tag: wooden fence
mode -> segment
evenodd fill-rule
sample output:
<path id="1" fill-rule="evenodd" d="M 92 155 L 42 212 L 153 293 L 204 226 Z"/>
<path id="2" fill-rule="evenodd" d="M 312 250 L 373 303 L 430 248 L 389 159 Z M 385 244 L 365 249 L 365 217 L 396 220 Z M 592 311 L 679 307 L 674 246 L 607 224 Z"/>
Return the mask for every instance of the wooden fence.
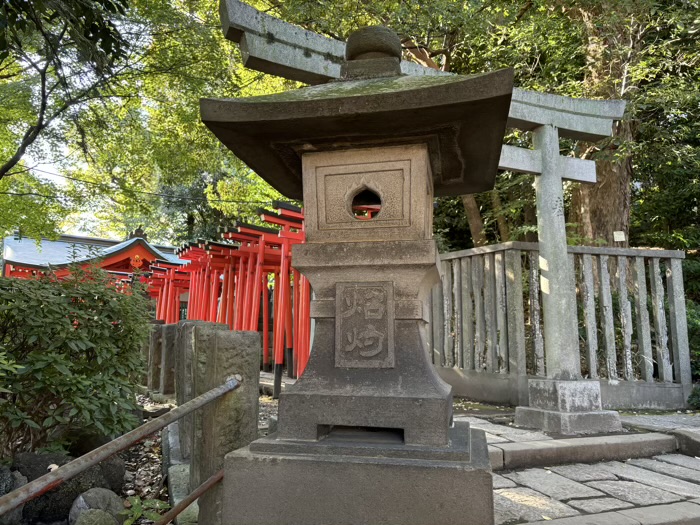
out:
<path id="1" fill-rule="evenodd" d="M 575 268 L 578 326 L 582 375 L 601 380 L 603 403 L 605 408 L 682 408 L 692 388 L 681 261 L 685 253 L 677 251 L 582 247 L 570 246 L 569 261 Z M 491 402 L 528 405 L 527 378 L 545 376 L 545 345 L 543 327 L 547 313 L 542 310 L 537 243 L 510 242 L 441 255 L 442 284 L 432 290 L 428 339 L 435 364 L 444 379 L 453 385 L 455 394 Z"/>

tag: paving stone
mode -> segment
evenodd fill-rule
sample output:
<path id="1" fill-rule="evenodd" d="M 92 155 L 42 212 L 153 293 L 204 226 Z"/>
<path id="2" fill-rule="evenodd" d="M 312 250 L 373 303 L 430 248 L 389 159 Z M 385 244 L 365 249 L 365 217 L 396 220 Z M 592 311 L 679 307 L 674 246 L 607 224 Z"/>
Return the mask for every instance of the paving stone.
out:
<path id="1" fill-rule="evenodd" d="M 651 415 L 621 416 L 620 419 L 626 425 L 655 430 L 695 429 L 700 428 L 700 416 L 696 414 L 666 414 L 664 415 Z"/>
<path id="2" fill-rule="evenodd" d="M 700 506 L 687 502 L 682 502 L 669 505 L 663 505 L 652 507 L 637 508 L 619 511 L 619 514 L 639 521 L 641 525 L 697 525 L 700 521 Z"/>
<path id="3" fill-rule="evenodd" d="M 586 483 L 588 486 L 607 493 L 616 498 L 638 505 L 653 505 L 669 503 L 680 501 L 684 499 L 679 496 L 663 490 L 631 481 L 595 481 Z"/>
<path id="4" fill-rule="evenodd" d="M 654 459 L 668 463 L 692 469 L 700 471 L 700 458 L 688 456 L 683 454 L 664 454 L 666 455 L 654 456 Z"/>
<path id="5" fill-rule="evenodd" d="M 674 436 L 657 433 L 647 434 L 602 436 L 582 438 L 563 439 L 522 443 L 507 443 L 490 445 L 503 450 L 503 464 L 505 469 L 514 469 L 572 463 L 593 463 L 597 461 L 607 461 L 640 457 L 647 457 L 676 451 L 677 445 Z"/>
<path id="6" fill-rule="evenodd" d="M 622 515 L 617 512 L 610 512 L 592 515 L 585 515 L 574 517 L 558 519 L 547 521 L 547 525 L 641 525 L 638 520 Z"/>
<path id="7" fill-rule="evenodd" d="M 604 498 L 599 498 L 576 500 L 569 500 L 567 504 L 578 510 L 591 514 L 594 514 L 633 507 L 632 503 L 627 502 L 611 497 Z"/>
<path id="8" fill-rule="evenodd" d="M 580 482 L 610 480 L 617 480 L 616 476 L 598 465 L 580 464 L 574 464 L 570 465 L 565 465 L 550 467 L 549 469 L 556 473 L 574 481 Z"/>
<path id="9" fill-rule="evenodd" d="M 487 444 L 500 443 L 509 442 L 509 440 L 500 436 L 486 432 L 485 433 Z"/>
<path id="10" fill-rule="evenodd" d="M 531 469 L 507 474 L 503 476 L 519 484 L 534 489 L 555 499 L 562 501 L 577 498 L 584 498 L 604 496 L 604 494 L 599 491 L 577 482 L 571 480 L 549 470 L 539 469 Z"/>
<path id="11" fill-rule="evenodd" d="M 578 511 L 569 506 L 528 488 L 513 488 L 501 489 L 494 491 L 494 502 L 495 524 L 500 525 L 512 522 L 530 522 L 579 515 Z"/>
<path id="12" fill-rule="evenodd" d="M 515 487 L 516 485 L 514 482 L 501 476 L 497 474 L 492 474 L 493 480 L 493 490 L 499 489 Z"/>
<path id="13" fill-rule="evenodd" d="M 552 440 L 552 438 L 541 432 L 521 429 L 506 425 L 498 425 L 482 419 L 468 416 L 455 416 L 455 420 L 469 421 L 471 427 L 481 429 L 488 433 L 504 438 L 508 441 L 517 442 Z"/>
<path id="14" fill-rule="evenodd" d="M 632 465 L 683 480 L 698 484 L 700 481 L 700 471 L 652 459 L 635 459 L 627 461 L 627 463 Z"/>
<path id="15" fill-rule="evenodd" d="M 601 465 L 606 469 L 620 478 L 641 483 L 683 496 L 691 498 L 695 498 L 700 497 L 700 485 L 677 479 L 628 464 L 617 462 L 611 462 Z"/>

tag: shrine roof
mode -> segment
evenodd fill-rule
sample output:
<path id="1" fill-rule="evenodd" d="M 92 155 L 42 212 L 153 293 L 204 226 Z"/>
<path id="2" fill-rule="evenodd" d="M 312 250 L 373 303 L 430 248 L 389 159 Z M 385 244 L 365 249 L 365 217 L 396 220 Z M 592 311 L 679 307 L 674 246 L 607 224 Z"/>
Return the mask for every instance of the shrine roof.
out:
<path id="1" fill-rule="evenodd" d="M 85 263 L 93 260 L 100 259 L 126 252 L 138 245 L 142 245 L 157 258 L 163 259 L 173 262 L 183 262 L 174 253 L 174 247 L 154 245 L 142 238 L 138 237 L 123 241 L 77 236 L 62 236 L 57 240 L 42 239 L 40 243 L 28 238 L 22 238 L 15 234 L 3 239 L 3 255 L 2 259 L 5 264 L 11 264 L 24 267 L 43 268 L 48 266 L 59 267 L 77 263 Z"/>

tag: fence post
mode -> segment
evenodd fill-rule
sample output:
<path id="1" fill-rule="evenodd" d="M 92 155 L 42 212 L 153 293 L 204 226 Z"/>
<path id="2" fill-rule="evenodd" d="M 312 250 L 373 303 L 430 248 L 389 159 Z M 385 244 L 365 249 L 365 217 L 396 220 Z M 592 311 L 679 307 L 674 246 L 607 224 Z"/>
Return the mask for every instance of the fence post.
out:
<path id="1" fill-rule="evenodd" d="M 261 341 L 259 333 L 251 332 L 222 330 L 212 325 L 194 326 L 194 365 L 195 369 L 194 396 L 199 395 L 222 383 L 233 374 L 242 376 L 242 386 L 234 393 L 226 394 L 214 403 L 208 405 L 194 414 L 194 436 L 190 467 L 190 486 L 193 490 L 222 468 L 227 453 L 247 445 L 257 438 L 258 399 Z M 199 524 L 221 525 L 222 489 L 220 483 L 199 498 Z"/>
<path id="2" fill-rule="evenodd" d="M 507 316 L 508 371 L 515 379 L 517 391 L 511 394 L 511 402 L 517 406 L 529 406 L 529 400 L 526 361 L 526 350 L 524 316 L 521 250 L 505 250 L 505 279 Z"/>
<path id="3" fill-rule="evenodd" d="M 682 270 L 682 263 L 680 259 L 667 259 L 666 264 L 666 269 L 669 304 L 671 338 L 675 376 L 675 380 L 683 385 L 684 395 L 686 401 L 692 389 L 692 385 L 687 324 L 687 318 Z"/>

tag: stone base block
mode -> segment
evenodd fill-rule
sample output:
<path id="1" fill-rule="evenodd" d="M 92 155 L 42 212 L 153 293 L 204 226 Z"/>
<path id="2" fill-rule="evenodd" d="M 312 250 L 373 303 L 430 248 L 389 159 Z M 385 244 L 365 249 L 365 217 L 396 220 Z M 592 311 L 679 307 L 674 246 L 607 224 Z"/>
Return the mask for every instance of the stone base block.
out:
<path id="1" fill-rule="evenodd" d="M 515 425 L 528 428 L 536 428 L 544 431 L 566 435 L 608 433 L 621 431 L 622 427 L 618 413 L 614 411 L 566 412 L 546 410 L 533 407 L 517 407 L 515 414 Z"/>
<path id="2" fill-rule="evenodd" d="M 618 412 L 602 410 L 600 380 L 574 380 L 532 379 L 528 381 L 529 407 L 516 407 L 515 425 L 530 428 L 535 428 L 548 432 L 569 435 L 617 432 L 623 430 Z"/>
<path id="3" fill-rule="evenodd" d="M 314 453 L 315 443 L 308 443 L 305 453 L 284 453 L 254 452 L 248 447 L 227 454 L 225 463 L 223 525 L 492 525 L 494 521 L 492 483 L 485 437 L 482 431 L 470 430 L 470 461 L 411 459 L 404 457 L 384 457 L 379 450 L 372 456 Z"/>
<path id="4" fill-rule="evenodd" d="M 528 382 L 529 406 L 551 411 L 572 412 L 585 412 L 598 411 L 602 409 L 601 398 L 601 386 L 599 380 L 564 380 L 542 379 L 530 379 Z"/>

